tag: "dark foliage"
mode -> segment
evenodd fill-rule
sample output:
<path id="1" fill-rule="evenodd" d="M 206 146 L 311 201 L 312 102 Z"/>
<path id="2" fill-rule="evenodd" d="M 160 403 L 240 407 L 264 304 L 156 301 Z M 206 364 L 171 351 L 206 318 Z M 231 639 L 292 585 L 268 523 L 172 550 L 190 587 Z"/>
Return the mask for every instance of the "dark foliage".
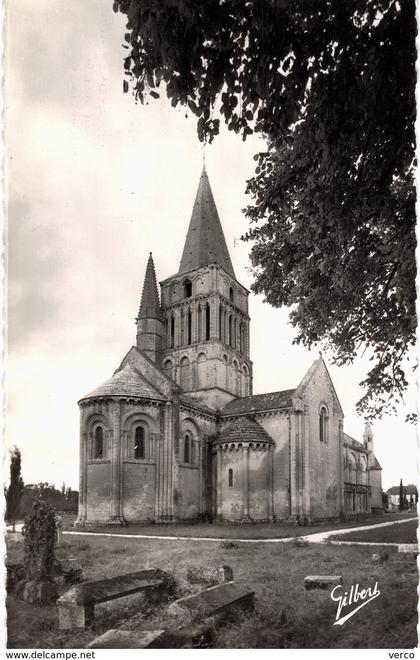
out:
<path id="1" fill-rule="evenodd" d="M 78 504 L 78 492 L 72 490 L 69 486 L 63 493 L 63 489 L 57 490 L 54 485 L 44 482 L 37 484 L 27 484 L 24 488 L 21 501 L 21 511 L 22 515 L 28 514 L 31 510 L 34 501 L 41 498 L 48 503 L 58 511 L 63 512 L 77 512 Z"/>
<path id="2" fill-rule="evenodd" d="M 19 518 L 21 506 L 21 500 L 24 488 L 24 484 L 21 474 L 21 456 L 20 451 L 16 446 L 11 453 L 10 451 L 10 484 L 6 491 L 6 519 L 13 524 L 13 531 L 15 531 L 15 521 Z"/>
<path id="3" fill-rule="evenodd" d="M 255 278 L 253 291 L 264 294 L 270 305 L 291 307 L 291 321 L 298 330 L 296 340 L 308 346 L 320 342 L 334 351 L 337 364 L 350 363 L 362 348 L 367 349 L 373 364 L 363 384 L 366 393 L 358 404 L 359 411 L 378 416 L 385 410 L 394 409 L 407 387 L 407 352 L 415 337 L 415 194 L 413 177 L 414 147 L 416 29 L 414 0 L 232 0 L 228 2 L 181 0 L 115 0 L 113 9 L 127 15 L 124 91 L 128 91 L 130 81 L 136 97 L 141 103 L 165 90 L 173 106 L 183 105 L 196 116 L 199 140 L 212 140 L 219 130 L 220 116 L 232 130 L 246 136 L 256 132 L 266 137 L 267 150 L 256 155 L 257 168 L 247 187 L 254 203 L 245 210 L 252 226 L 246 237 L 252 243 L 251 256 Z"/>

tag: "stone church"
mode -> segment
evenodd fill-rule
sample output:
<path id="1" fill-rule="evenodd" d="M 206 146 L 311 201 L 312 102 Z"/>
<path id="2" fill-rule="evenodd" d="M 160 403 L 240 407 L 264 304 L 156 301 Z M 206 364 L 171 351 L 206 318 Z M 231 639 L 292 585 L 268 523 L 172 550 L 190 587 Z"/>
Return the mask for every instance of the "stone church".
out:
<path id="1" fill-rule="evenodd" d="M 235 523 L 265 521 L 309 521 L 382 510 L 381 468 L 374 455 L 372 428 L 367 422 L 362 444 L 343 432 L 343 411 L 322 356 L 314 362 L 294 389 L 253 395 L 253 366 L 250 356 L 250 318 L 248 312 L 248 291 L 236 278 L 207 175 L 203 168 L 178 272 L 160 283 L 160 297 L 151 253 L 148 260 L 138 316 L 136 343 L 127 353 L 112 377 L 80 400 L 80 484 L 78 526 L 94 524 L 175 523 L 179 521 L 218 520 Z"/>

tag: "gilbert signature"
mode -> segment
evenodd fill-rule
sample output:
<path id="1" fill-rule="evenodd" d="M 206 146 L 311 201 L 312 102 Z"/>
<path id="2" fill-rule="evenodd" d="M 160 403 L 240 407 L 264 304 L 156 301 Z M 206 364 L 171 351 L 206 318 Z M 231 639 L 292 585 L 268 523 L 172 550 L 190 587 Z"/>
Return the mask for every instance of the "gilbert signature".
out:
<path id="1" fill-rule="evenodd" d="M 378 583 L 376 582 L 374 587 L 363 588 L 361 589 L 358 584 L 352 585 L 349 592 L 347 591 L 343 592 L 343 585 L 338 585 L 333 588 L 331 592 L 331 599 L 337 603 L 337 608 L 336 619 L 333 625 L 342 625 L 349 619 L 359 610 L 379 596 L 381 592 L 378 588 Z M 352 610 L 341 616 L 343 608 L 347 608 L 353 605 L 354 606 Z"/>

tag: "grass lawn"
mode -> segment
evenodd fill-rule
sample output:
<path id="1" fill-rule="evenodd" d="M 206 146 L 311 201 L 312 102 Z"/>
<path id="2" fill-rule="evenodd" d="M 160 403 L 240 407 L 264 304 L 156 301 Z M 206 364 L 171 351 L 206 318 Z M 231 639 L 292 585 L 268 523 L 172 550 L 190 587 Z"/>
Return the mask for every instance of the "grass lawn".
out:
<path id="1" fill-rule="evenodd" d="M 404 513 L 406 514 L 395 514 L 373 515 L 362 518 L 345 522 L 330 522 L 314 524 L 310 526 L 293 526 L 279 523 L 269 524 L 263 523 L 239 525 L 218 523 L 210 524 L 206 523 L 166 525 L 152 524 L 131 524 L 126 527 L 92 527 L 85 530 L 92 532 L 101 532 L 123 534 L 133 534 L 167 536 L 228 538 L 247 539 L 284 538 L 349 527 L 354 527 L 375 524 L 408 518 L 417 514 Z M 74 530 L 73 525 L 76 516 L 63 516 L 63 530 Z"/>
<path id="2" fill-rule="evenodd" d="M 185 579 L 186 569 L 191 566 L 219 565 L 228 564 L 233 568 L 234 577 L 256 590 L 256 611 L 254 615 L 238 616 L 235 622 L 219 630 L 216 645 L 221 648 L 414 648 L 417 644 L 417 597 L 416 590 L 418 579 L 415 557 L 390 550 L 389 559 L 382 564 L 373 563 L 371 557 L 375 549 L 358 546 L 309 545 L 301 547 L 294 544 L 243 544 L 227 549 L 216 543 L 209 544 L 186 541 L 168 543 L 152 539 L 84 537 L 67 536 L 59 549 L 59 554 L 77 559 L 84 569 L 84 579 L 98 579 L 117 575 L 147 567 L 157 567 L 172 572 L 178 580 L 178 597 L 191 590 Z M 136 615 L 136 626 L 145 625 L 158 627 L 161 611 L 154 609 L 139 595 L 97 606 L 94 626 L 84 631 L 58 631 L 57 607 L 36 607 L 8 597 L 8 648 L 84 648 L 94 637 L 112 627 L 116 627 L 129 617 Z M 342 574 L 345 590 L 358 583 L 360 588 L 373 586 L 377 580 L 381 595 L 366 606 L 366 610 L 358 612 L 342 626 L 334 626 L 336 604 L 331 600 L 329 591 L 304 591 L 303 580 L 307 574 Z M 9 541 L 9 558 L 18 557 L 22 550 L 22 542 Z"/>
<path id="3" fill-rule="evenodd" d="M 362 530 L 340 535 L 335 535 L 330 537 L 331 540 L 350 541 L 354 541 L 396 543 L 417 543 L 417 538 L 416 534 L 418 526 L 418 520 L 413 520 L 402 524 L 367 530 Z"/>

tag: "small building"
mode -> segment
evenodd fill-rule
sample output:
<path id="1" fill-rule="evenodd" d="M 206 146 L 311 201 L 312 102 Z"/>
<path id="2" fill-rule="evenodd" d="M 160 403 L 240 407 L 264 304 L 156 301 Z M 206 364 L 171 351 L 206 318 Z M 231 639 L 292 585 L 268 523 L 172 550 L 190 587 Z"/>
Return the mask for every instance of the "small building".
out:
<path id="1" fill-rule="evenodd" d="M 253 395 L 253 365 L 250 354 L 249 292 L 236 278 L 206 171 L 203 169 L 179 268 L 175 274 L 161 282 L 159 295 L 152 255 L 149 256 L 137 320 L 136 344 L 130 349 L 111 378 L 80 399 L 80 491 L 77 527 L 91 524 L 162 523 L 214 519 L 230 522 L 257 521 L 306 521 L 367 513 L 381 509 L 381 469 L 374 455 L 372 428 L 367 422 L 363 445 L 343 432 L 344 414 L 322 355 L 314 362 L 301 380 L 295 373 L 291 376 L 296 385 L 292 389 Z"/>
<path id="2" fill-rule="evenodd" d="M 388 510 L 399 510 L 400 500 L 400 485 L 394 486 L 388 489 L 386 492 L 388 496 Z M 409 484 L 405 486 L 403 484 L 403 495 L 407 498 L 408 508 L 414 508 L 416 504 L 417 494 L 417 487 L 413 484 Z"/>

